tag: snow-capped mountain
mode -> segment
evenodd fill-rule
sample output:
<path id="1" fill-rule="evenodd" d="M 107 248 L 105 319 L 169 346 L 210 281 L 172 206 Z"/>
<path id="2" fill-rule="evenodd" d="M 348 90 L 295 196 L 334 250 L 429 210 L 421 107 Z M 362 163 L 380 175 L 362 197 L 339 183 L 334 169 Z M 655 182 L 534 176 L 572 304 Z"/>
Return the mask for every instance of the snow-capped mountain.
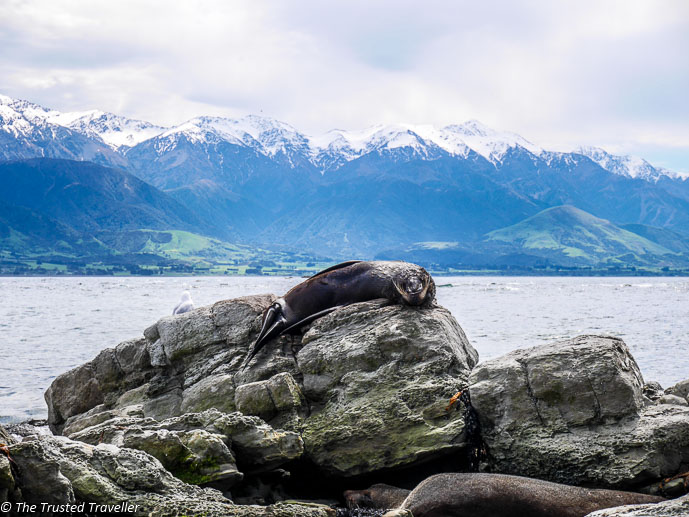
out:
<path id="1" fill-rule="evenodd" d="M 124 169 L 186 208 L 206 234 L 260 245 L 306 249 L 329 256 L 373 256 L 380 251 L 422 241 L 443 242 L 474 242 L 490 231 L 513 225 L 550 207 L 570 205 L 617 224 L 649 225 L 642 230 L 651 236 L 659 227 L 683 233 L 689 226 L 689 184 L 681 175 L 653 166 L 644 161 L 589 148 L 571 152 L 550 152 L 513 133 L 496 131 L 476 121 L 439 128 L 428 125 L 381 125 L 361 130 L 332 130 L 320 135 L 310 136 L 283 122 L 255 115 L 241 118 L 197 117 L 172 127 L 163 127 L 98 111 L 63 113 L 0 95 L 0 161 L 39 157 L 91 161 Z M 42 166 L 69 169 L 70 164 L 37 164 Z M 87 186 L 64 185 L 74 193 Z"/>
<path id="2" fill-rule="evenodd" d="M 108 146 L 99 136 L 85 134 L 77 129 L 73 129 L 55 121 L 64 115 L 26 101 L 13 99 L 0 94 L 0 159 L 8 160 L 37 157 L 50 157 L 92 161 L 104 164 L 121 166 L 125 164 L 125 160 Z"/>
<path id="3" fill-rule="evenodd" d="M 653 166 L 643 159 L 635 156 L 626 155 L 622 156 L 609 153 L 602 149 L 597 147 L 579 147 L 575 152 L 586 156 L 608 171 L 624 176 L 646 180 L 647 181 L 656 182 L 664 176 L 673 179 L 688 179 L 689 175 L 674 172 L 664 168 Z"/>
<path id="4" fill-rule="evenodd" d="M 345 164 L 370 153 L 375 153 L 402 160 L 433 160 L 445 154 L 458 158 L 467 158 L 472 152 L 497 166 L 511 150 L 523 149 L 535 158 L 562 153 L 551 153 L 516 134 L 492 129 L 475 120 L 439 128 L 429 125 L 379 125 L 360 130 L 332 130 L 320 135 L 308 135 L 285 123 L 270 118 L 251 115 L 237 119 L 201 116 L 172 127 L 165 127 L 96 110 L 81 112 L 59 112 L 28 102 L 0 95 L 0 136 L 21 141 L 25 149 L 9 151 L 7 142 L 0 150 L 0 158 L 60 155 L 60 146 L 69 158 L 75 158 L 82 152 L 82 159 L 91 159 L 100 154 L 100 162 L 121 165 L 127 163 L 104 150 L 104 146 L 125 158 L 137 145 L 154 143 L 155 152 L 159 157 L 174 150 L 179 141 L 194 145 L 217 145 L 223 143 L 246 148 L 275 161 L 278 165 L 293 168 L 309 164 L 322 173 L 335 171 Z M 651 165 L 643 159 L 631 156 L 616 156 L 596 147 L 582 147 L 572 153 L 585 156 L 613 174 L 656 182 L 659 178 L 682 179 L 689 176 Z M 84 136 L 74 149 L 54 143 L 76 135 Z"/>
<path id="5" fill-rule="evenodd" d="M 156 136 L 167 129 L 144 121 L 130 119 L 97 110 L 91 111 L 62 113 L 54 111 L 49 112 L 47 120 L 52 123 L 64 126 L 86 136 L 98 138 L 115 150 L 131 147 Z"/>

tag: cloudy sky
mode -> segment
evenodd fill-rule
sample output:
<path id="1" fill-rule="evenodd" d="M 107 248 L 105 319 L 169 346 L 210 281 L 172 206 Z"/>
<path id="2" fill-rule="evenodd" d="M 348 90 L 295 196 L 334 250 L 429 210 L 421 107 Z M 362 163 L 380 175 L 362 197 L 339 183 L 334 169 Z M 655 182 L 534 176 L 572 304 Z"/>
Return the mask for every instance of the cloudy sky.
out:
<path id="1" fill-rule="evenodd" d="M 0 92 L 64 111 L 100 109 L 169 126 L 198 115 L 240 116 L 252 113 L 278 118 L 311 135 L 333 128 L 355 129 L 380 123 L 431 123 L 439 126 L 475 119 L 497 129 L 513 131 L 546 148 L 567 150 L 580 145 L 598 145 L 612 152 L 637 154 L 658 165 L 689 172 L 689 2 L 682 0 L 471 1 L 341 0 L 204 0 L 198 1 L 0 0 Z"/>

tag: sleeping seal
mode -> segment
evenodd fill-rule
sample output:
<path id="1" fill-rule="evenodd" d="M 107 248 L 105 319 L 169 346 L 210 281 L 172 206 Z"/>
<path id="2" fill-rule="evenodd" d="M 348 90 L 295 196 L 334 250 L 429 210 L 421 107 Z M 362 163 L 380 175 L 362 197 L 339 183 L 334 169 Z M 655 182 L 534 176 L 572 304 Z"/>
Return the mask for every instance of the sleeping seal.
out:
<path id="1" fill-rule="evenodd" d="M 262 327 L 258 337 L 244 363 L 244 368 L 267 341 L 285 333 L 297 333 L 300 328 L 337 308 L 354 303 L 383 298 L 402 304 L 414 306 L 429 305 L 435 300 L 435 285 L 431 276 L 424 268 L 414 264 L 396 261 L 350 261 L 333 266 L 318 273 L 294 287 L 264 311 Z"/>
<path id="2" fill-rule="evenodd" d="M 482 473 L 449 473 L 433 475 L 419 484 L 396 510 L 387 513 L 382 517 L 394 517 L 402 514 L 404 510 L 410 511 L 415 517 L 582 517 L 596 510 L 630 504 L 656 503 L 665 500 L 661 497 L 623 491 L 582 488 L 517 476 Z"/>

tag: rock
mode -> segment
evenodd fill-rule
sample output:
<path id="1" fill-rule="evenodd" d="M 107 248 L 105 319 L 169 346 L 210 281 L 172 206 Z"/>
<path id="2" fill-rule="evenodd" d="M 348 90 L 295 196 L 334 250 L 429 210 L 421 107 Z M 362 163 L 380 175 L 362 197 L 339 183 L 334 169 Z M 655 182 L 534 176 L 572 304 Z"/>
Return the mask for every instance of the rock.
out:
<path id="1" fill-rule="evenodd" d="M 303 393 L 310 403 L 311 415 L 303 421 L 303 435 L 306 457 L 315 464 L 334 474 L 348 476 L 406 465 L 455 452 L 463 447 L 464 420 L 458 412 L 432 413 L 427 409 L 443 405 L 465 383 L 470 370 L 479 356 L 468 342 L 462 330 L 448 311 L 440 307 L 425 310 L 375 302 L 368 302 L 344 307 L 316 321 L 302 339 L 303 345 L 296 358 L 303 381 Z"/>
<path id="2" fill-rule="evenodd" d="M 244 357 L 250 342 L 259 329 L 262 309 L 274 301 L 274 296 L 265 295 L 224 301 L 180 315 L 167 317 L 145 330 L 143 338 L 126 341 L 114 348 L 104 350 L 93 360 L 57 377 L 45 394 L 49 415 L 48 421 L 53 432 L 60 434 L 68 423 L 73 430 L 93 425 L 93 417 L 107 411 L 117 411 L 132 405 L 139 406 L 143 416 L 163 419 L 189 412 L 198 412 L 212 407 L 227 412 L 235 411 L 234 396 L 236 371 Z M 294 359 L 285 358 L 271 366 L 273 375 L 288 369 L 279 369 L 285 361 L 294 367 Z M 78 422 L 87 417 L 90 422 L 83 424 Z M 260 379 L 255 376 L 242 383 Z"/>
<path id="3" fill-rule="evenodd" d="M 600 510 L 589 514 L 585 517 L 616 517 L 620 516 L 631 517 L 686 517 L 689 513 L 689 494 L 680 498 L 667 501 L 655 504 L 634 505 L 630 505 Z"/>
<path id="4" fill-rule="evenodd" d="M 656 401 L 658 399 L 664 394 L 662 386 L 658 382 L 654 381 L 650 381 L 645 384 L 642 391 L 644 396 L 645 396 L 652 401 Z"/>
<path id="5" fill-rule="evenodd" d="M 0 503 L 9 501 L 9 496 L 14 490 L 15 486 L 15 482 L 9 459 L 0 451 Z"/>
<path id="6" fill-rule="evenodd" d="M 276 375 L 265 381 L 259 381 L 238 386 L 235 392 L 235 404 L 238 410 L 244 414 L 258 416 L 264 419 L 269 420 L 281 413 L 295 411 L 305 406 L 305 400 L 300 388 L 290 373 L 285 372 Z"/>
<path id="7" fill-rule="evenodd" d="M 251 361 L 249 369 L 241 370 L 241 365 L 260 328 L 262 311 L 276 299 L 272 296 L 254 296 L 216 303 L 178 316 L 164 318 L 144 331 L 143 339 L 128 341 L 100 354 L 95 360 L 58 377 L 46 393 L 51 430 L 73 434 L 126 415 L 161 421 L 190 414 L 201 414 L 211 408 L 228 415 L 210 426 L 218 430 L 222 425 L 243 427 L 243 434 L 264 443 L 260 426 L 231 415 L 237 410 L 267 419 L 266 436 L 275 444 L 273 460 L 261 460 L 259 450 L 246 439 L 242 444 L 235 428 L 218 432 L 231 438 L 231 447 L 241 470 L 244 456 L 257 456 L 258 465 L 279 465 L 289 451 L 303 450 L 305 460 L 318 469 L 345 476 L 404 466 L 456 452 L 464 446 L 462 414 L 443 410 L 448 400 L 465 382 L 478 357 L 450 312 L 440 307 L 419 309 L 378 301 L 349 305 L 315 321 L 303 337 L 284 336 L 271 342 Z M 282 440 L 274 438 L 275 428 L 284 428 Z M 289 431 L 299 433 L 304 441 L 290 438 Z"/>
<path id="8" fill-rule="evenodd" d="M 167 472 L 155 458 L 143 452 L 107 444 L 91 445 L 61 437 L 48 437 L 42 436 L 10 446 L 11 453 L 19 467 L 20 476 L 17 480 L 27 504 L 51 503 L 58 504 L 73 504 L 84 501 L 87 512 L 91 504 L 110 505 L 125 503 L 136 508 L 131 513 L 142 516 L 169 516 L 187 514 L 221 515 L 232 517 L 294 516 L 324 517 L 333 513 L 322 507 L 306 507 L 299 505 L 277 505 L 270 507 L 236 506 L 215 489 L 203 489 L 180 481 Z"/>
<path id="9" fill-rule="evenodd" d="M 157 511 L 158 505 L 163 502 L 175 503 L 181 511 L 186 501 L 203 500 L 208 511 L 217 511 L 228 507 L 232 503 L 215 490 L 198 488 L 182 482 L 167 472 L 157 460 L 145 453 L 129 449 L 121 449 L 109 444 L 94 446 L 61 437 L 37 437 L 11 446 L 10 453 L 19 467 L 18 484 L 27 503 L 33 504 L 37 503 L 74 504 L 77 500 L 102 504 L 116 504 L 125 501 L 140 506 L 137 515 L 143 515 Z"/>
<path id="10" fill-rule="evenodd" d="M 303 452 L 303 442 L 297 433 L 274 429 L 258 418 L 245 416 L 237 412 L 228 415 L 215 410 L 208 410 L 202 413 L 192 413 L 159 422 L 151 418 L 139 417 L 117 417 L 68 435 L 73 439 L 92 444 L 104 443 L 145 451 L 158 459 L 164 467 L 186 482 L 197 484 L 204 484 L 222 480 L 224 488 L 228 488 L 243 478 L 236 465 L 235 454 L 241 463 L 248 466 L 251 473 L 267 471 L 301 456 Z"/>
<path id="11" fill-rule="evenodd" d="M 0 426 L 0 443 L 2 443 L 8 445 L 14 443 L 15 441 L 11 436 L 10 434 L 4 427 Z"/>
<path id="12" fill-rule="evenodd" d="M 34 435 L 52 435 L 46 420 L 31 420 L 29 421 L 6 425 L 5 432 L 11 436 L 10 440 L 14 439 L 14 441 L 21 441 L 22 438 Z M 0 429 L 0 442 L 3 442 L 2 433 Z"/>
<path id="13" fill-rule="evenodd" d="M 596 336 L 581 336 L 574 339 L 517 351 L 478 365 L 472 372 L 469 381 L 473 405 L 479 416 L 488 452 L 487 467 L 493 471 L 538 478 L 575 485 L 604 486 L 631 489 L 677 473 L 681 466 L 689 463 L 689 408 L 668 404 L 649 405 L 644 402 L 642 375 L 623 341 L 615 338 Z"/>
<path id="14" fill-rule="evenodd" d="M 683 406 L 689 406 L 689 403 L 686 398 L 675 395 L 669 394 L 665 394 L 658 399 L 657 403 L 662 404 L 667 404 Z"/>
<path id="15" fill-rule="evenodd" d="M 671 387 L 664 391 L 666 394 L 678 396 L 689 400 L 689 379 L 682 381 Z"/>

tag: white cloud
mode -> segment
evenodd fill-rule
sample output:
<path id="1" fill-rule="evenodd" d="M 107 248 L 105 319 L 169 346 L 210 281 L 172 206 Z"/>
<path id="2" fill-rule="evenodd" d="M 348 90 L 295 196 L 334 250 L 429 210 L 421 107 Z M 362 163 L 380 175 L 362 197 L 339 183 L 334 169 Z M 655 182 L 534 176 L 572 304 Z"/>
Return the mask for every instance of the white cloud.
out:
<path id="1" fill-rule="evenodd" d="M 333 127 L 356 128 L 378 123 L 410 122 L 442 125 L 474 118 L 494 127 L 518 132 L 544 146 L 607 145 L 630 152 L 641 150 L 659 155 L 664 146 L 677 169 L 689 170 L 689 60 L 689 3 L 682 0 L 463 2 L 388 0 L 343 2 L 260 0 L 177 2 L 168 1 L 0 0 L 0 47 L 4 49 L 0 70 L 0 92 L 65 110 L 102 109 L 167 125 L 201 114 L 234 116 L 261 112 L 313 133 Z"/>

